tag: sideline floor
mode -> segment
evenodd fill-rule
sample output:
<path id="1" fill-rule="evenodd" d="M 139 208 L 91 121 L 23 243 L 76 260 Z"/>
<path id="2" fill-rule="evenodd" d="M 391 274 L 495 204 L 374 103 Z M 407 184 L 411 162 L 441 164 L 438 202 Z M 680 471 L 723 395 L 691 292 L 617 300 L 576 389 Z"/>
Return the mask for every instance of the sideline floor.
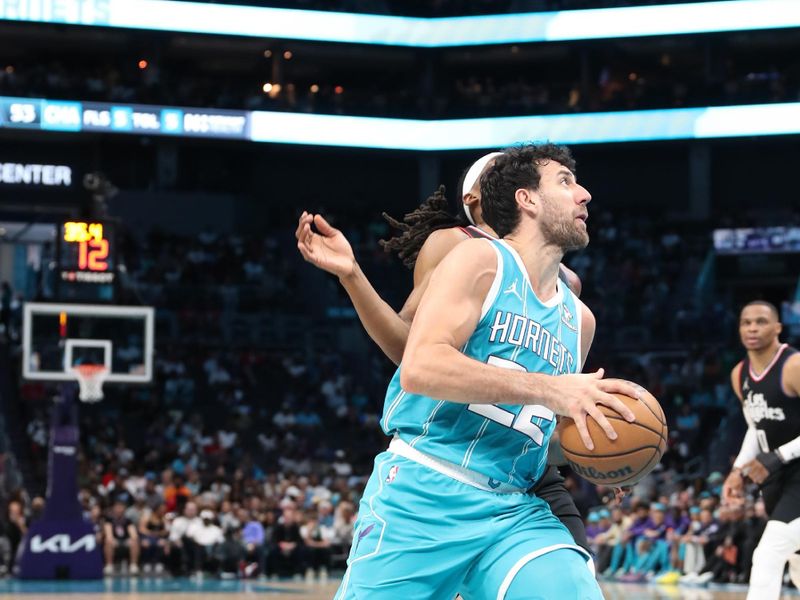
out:
<path id="1" fill-rule="evenodd" d="M 142 579 L 138 580 L 130 579 L 114 579 L 86 582 L 38 582 L 10 580 L 0 581 L 0 598 L 23 598 L 27 600 L 61 600 L 66 595 L 88 596 L 87 600 L 185 600 L 196 597 L 206 600 L 241 600 L 245 597 L 258 595 L 273 600 L 331 600 L 339 582 L 309 584 L 293 582 L 259 582 L 225 581 L 206 579 L 201 581 L 185 579 Z M 602 583 L 606 600 L 744 600 L 746 593 L 745 586 L 716 586 L 708 588 L 697 588 L 632 584 Z M 782 599 L 797 600 L 800 596 L 796 591 L 784 593 Z"/>

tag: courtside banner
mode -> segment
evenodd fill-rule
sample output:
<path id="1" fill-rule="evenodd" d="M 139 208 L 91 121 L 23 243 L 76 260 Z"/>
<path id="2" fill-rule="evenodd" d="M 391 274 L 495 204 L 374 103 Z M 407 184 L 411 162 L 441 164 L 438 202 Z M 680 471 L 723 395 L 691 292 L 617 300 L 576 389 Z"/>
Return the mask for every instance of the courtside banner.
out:
<path id="1" fill-rule="evenodd" d="M 800 134 L 800 103 L 784 103 L 697 108 L 628 111 L 558 115 L 432 120 L 402 119 L 263 111 L 237 111 L 71 101 L 0 97 L 0 128 L 77 132 L 100 132 L 126 134 L 234 139 L 255 142 L 420 151 L 450 151 L 501 147 L 527 140 L 547 140 L 567 144 L 612 143 Z"/>
<path id="2" fill-rule="evenodd" d="M 427 48 L 652 36 L 800 27 L 800 3 L 796 0 L 734 0 L 649 6 L 426 19 L 407 17 L 161 0 L 0 0 L 0 19 L 32 22 L 282 39 L 293 39 Z"/>

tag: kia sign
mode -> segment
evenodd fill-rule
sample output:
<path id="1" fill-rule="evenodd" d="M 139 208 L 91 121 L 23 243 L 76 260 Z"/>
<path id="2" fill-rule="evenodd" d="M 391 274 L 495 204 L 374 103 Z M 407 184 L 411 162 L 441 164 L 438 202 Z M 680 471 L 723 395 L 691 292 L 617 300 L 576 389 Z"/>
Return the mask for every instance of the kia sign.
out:
<path id="1" fill-rule="evenodd" d="M 81 551 L 90 552 L 94 550 L 97 545 L 96 535 L 88 534 L 74 540 L 67 533 L 62 534 L 57 534 L 45 539 L 40 535 L 36 535 L 31 538 L 30 545 L 30 551 L 35 554 L 46 552 L 57 554 L 63 553 L 69 554 Z"/>
<path id="2" fill-rule="evenodd" d="M 102 579 L 102 556 L 92 523 L 81 519 L 73 520 L 48 520 L 46 517 L 33 523 L 24 540 L 24 544 L 19 561 L 19 576 L 23 579 Z"/>

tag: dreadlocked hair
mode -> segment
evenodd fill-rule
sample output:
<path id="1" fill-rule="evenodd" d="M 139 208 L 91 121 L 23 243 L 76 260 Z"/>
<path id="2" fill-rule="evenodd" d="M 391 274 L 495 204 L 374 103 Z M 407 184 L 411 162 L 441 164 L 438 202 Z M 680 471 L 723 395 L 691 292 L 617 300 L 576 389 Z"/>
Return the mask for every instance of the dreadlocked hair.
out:
<path id="1" fill-rule="evenodd" d="M 404 216 L 401 222 L 384 212 L 382 216 L 393 228 L 398 229 L 401 233 L 387 240 L 380 240 L 380 244 L 386 252 L 396 252 L 404 265 L 410 269 L 414 268 L 419 252 L 428 236 L 436 230 L 466 225 L 466 220 L 451 214 L 449 205 L 445 195 L 445 185 L 440 185 L 436 191 L 430 196 L 417 208 Z"/>

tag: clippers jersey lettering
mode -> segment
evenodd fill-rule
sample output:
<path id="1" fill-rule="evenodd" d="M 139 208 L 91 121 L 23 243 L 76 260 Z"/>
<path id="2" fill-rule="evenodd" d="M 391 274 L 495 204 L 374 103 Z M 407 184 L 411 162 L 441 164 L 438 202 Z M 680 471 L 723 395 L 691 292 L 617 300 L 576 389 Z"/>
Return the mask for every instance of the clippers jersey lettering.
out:
<path id="1" fill-rule="evenodd" d="M 800 430 L 800 398 L 787 396 L 782 387 L 782 374 L 784 365 L 787 359 L 799 350 L 782 343 L 771 362 L 759 376 L 752 372 L 749 358 L 743 359 L 740 377 L 740 382 L 744 413 L 748 422 L 756 428 L 759 445 L 763 452 L 769 452 L 796 438 Z"/>
<path id="2" fill-rule="evenodd" d="M 401 364 L 388 387 L 381 425 L 386 434 L 398 436 L 409 445 L 421 452 L 486 476 L 489 487 L 497 487 L 502 483 L 527 490 L 540 476 L 546 467 L 548 443 L 556 424 L 553 412 L 541 405 L 465 404 L 406 393 L 400 385 Z M 544 304 L 536 297 L 521 259 L 515 250 L 502 240 L 487 239 L 497 253 L 497 273 L 483 306 L 481 317 L 474 332 L 461 350 L 464 354 L 481 362 L 505 368 L 555 375 L 580 372 L 580 302 L 560 280 L 556 295 Z"/>

